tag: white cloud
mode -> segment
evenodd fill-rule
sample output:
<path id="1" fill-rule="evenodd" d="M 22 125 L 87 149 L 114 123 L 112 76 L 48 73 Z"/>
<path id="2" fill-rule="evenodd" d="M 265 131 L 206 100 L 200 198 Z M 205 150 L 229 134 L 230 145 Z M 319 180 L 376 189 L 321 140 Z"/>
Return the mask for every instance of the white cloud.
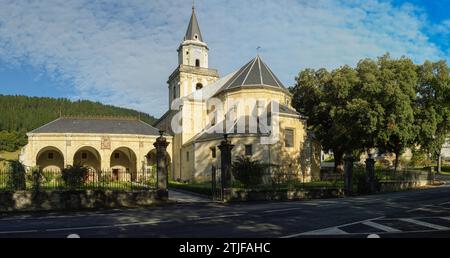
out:
<path id="1" fill-rule="evenodd" d="M 124 1 L 51 0 L 41 1 L 26 1 L 0 0 L 0 58 L 7 63 L 25 63 L 44 70 L 56 80 L 72 82 L 79 97 L 97 100 L 107 103 L 134 108 L 156 115 L 161 115 L 168 106 L 166 79 L 175 68 L 177 60 L 176 50 L 185 32 L 190 14 L 190 1 L 148 1 L 144 0 Z M 203 35 L 210 47 L 210 65 L 219 69 L 222 75 L 240 67 L 256 54 L 256 46 L 263 46 L 262 56 L 286 85 L 291 85 L 299 69 L 307 67 L 324 67 L 331 68 L 346 64 L 354 65 L 359 58 L 379 56 L 388 51 L 394 56 L 407 55 L 420 62 L 426 59 L 438 59 L 444 55 L 438 47 L 432 44 L 424 32 L 426 21 L 422 12 L 411 5 L 396 7 L 389 2 L 373 0 L 369 1 L 273 1 L 265 0 L 229 1 L 210 0 L 197 2 L 197 13 Z"/>

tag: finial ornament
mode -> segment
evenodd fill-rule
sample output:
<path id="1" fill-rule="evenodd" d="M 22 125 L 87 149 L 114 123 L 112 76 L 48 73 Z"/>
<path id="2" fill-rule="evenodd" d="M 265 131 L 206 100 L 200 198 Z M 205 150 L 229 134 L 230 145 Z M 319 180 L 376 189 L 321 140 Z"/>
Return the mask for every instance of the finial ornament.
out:
<path id="1" fill-rule="evenodd" d="M 192 0 L 192 10 L 195 10 L 195 0 Z"/>
<path id="2" fill-rule="evenodd" d="M 259 51 L 261 48 L 261 46 L 258 46 L 256 49 L 258 57 L 259 55 Z"/>

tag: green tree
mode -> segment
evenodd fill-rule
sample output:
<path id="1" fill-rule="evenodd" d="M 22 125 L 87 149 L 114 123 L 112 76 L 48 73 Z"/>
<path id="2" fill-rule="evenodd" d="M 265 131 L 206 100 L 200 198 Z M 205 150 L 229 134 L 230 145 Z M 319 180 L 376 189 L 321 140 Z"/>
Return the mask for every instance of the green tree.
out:
<path id="1" fill-rule="evenodd" d="M 394 172 L 397 171 L 399 158 L 406 148 L 413 146 L 417 131 L 417 128 L 414 123 L 414 113 L 413 104 L 416 97 L 416 93 L 415 89 L 418 81 L 417 76 L 417 67 L 410 59 L 403 57 L 399 59 L 392 59 L 388 54 L 378 58 L 379 74 L 378 79 L 381 85 L 381 92 L 379 100 L 384 110 L 384 120 L 379 131 L 377 142 L 378 149 L 382 152 L 389 152 L 395 154 L 395 163 Z"/>
<path id="2" fill-rule="evenodd" d="M 445 61 L 431 62 L 427 61 L 418 68 L 419 81 L 417 85 L 417 98 L 415 102 L 415 109 L 416 123 L 418 126 L 418 132 L 416 142 L 422 151 L 428 154 L 431 159 L 437 160 L 438 168 L 438 172 L 442 171 L 440 159 L 442 146 L 449 133 L 450 123 L 450 102 L 449 98 L 450 92 L 450 69 Z"/>
<path id="3" fill-rule="evenodd" d="M 354 144 L 360 143 L 352 137 L 347 118 L 350 114 L 347 108 L 353 108 L 351 104 L 349 107 L 349 101 L 355 96 L 355 88 L 359 83 L 359 79 L 355 70 L 348 66 L 344 66 L 331 72 L 331 73 L 324 69 L 316 70 L 308 69 L 301 71 L 296 79 L 297 83 L 294 87 L 290 89 L 293 94 L 293 106 L 302 113 L 308 116 L 308 121 L 309 129 L 312 129 L 324 149 L 333 151 L 335 158 L 335 171 L 343 172 L 343 157 L 345 153 L 351 153 L 355 148 Z"/>
<path id="4" fill-rule="evenodd" d="M 335 158 L 335 171 L 343 171 L 343 166 L 342 158 L 345 153 L 355 155 L 373 148 L 377 148 L 383 152 L 391 152 L 396 154 L 395 170 L 398 166 L 398 158 L 404 149 L 412 145 L 416 135 L 417 129 L 414 125 L 414 115 L 413 104 L 416 96 L 415 89 L 417 82 L 417 68 L 409 58 L 392 59 L 388 54 L 375 60 L 367 59 L 361 60 L 355 69 L 345 66 L 330 72 L 324 69 L 316 70 L 308 69 L 301 71 L 296 79 L 296 85 L 290 89 L 293 94 L 293 106 L 300 112 L 308 116 L 308 126 L 315 134 L 324 149 L 333 151 Z"/>

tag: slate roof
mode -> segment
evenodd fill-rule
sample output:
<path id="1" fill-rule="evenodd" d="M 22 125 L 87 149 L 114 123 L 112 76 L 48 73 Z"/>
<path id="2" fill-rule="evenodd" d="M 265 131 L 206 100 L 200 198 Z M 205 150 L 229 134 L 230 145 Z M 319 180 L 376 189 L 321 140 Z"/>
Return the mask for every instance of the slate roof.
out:
<path id="1" fill-rule="evenodd" d="M 159 135 L 159 130 L 148 124 L 140 120 L 134 119 L 108 118 L 59 118 L 30 132 L 31 133 L 81 133 L 104 134 L 125 134 L 148 135 Z"/>
<path id="2" fill-rule="evenodd" d="M 203 39 L 200 30 L 196 15 L 195 14 L 195 8 L 192 8 L 192 14 L 187 31 L 184 40 L 198 40 L 202 42 L 203 42 Z M 199 36 L 197 37 L 199 38 L 195 39 L 195 35 Z"/>
<path id="3" fill-rule="evenodd" d="M 279 112 L 283 114 L 296 115 L 301 116 L 301 114 L 295 110 L 292 109 L 285 105 L 281 104 L 279 104 Z"/>
<path id="4" fill-rule="evenodd" d="M 256 126 L 256 132 L 252 132 L 249 127 L 248 117 L 243 116 L 239 118 L 239 121 L 234 122 L 233 126 L 227 130 L 226 126 L 226 122 L 224 121 L 208 128 L 202 132 L 197 135 L 193 140 L 187 142 L 186 145 L 194 141 L 195 142 L 215 139 L 219 138 L 223 138 L 223 133 L 225 132 L 231 136 L 258 136 L 256 137 L 266 136 L 270 134 L 270 130 L 269 126 L 261 124 L 265 131 L 261 131 L 259 123 Z M 238 132 L 238 123 L 245 123 L 245 128 L 244 132 Z M 224 128 L 220 128 L 221 125 Z"/>
<path id="5" fill-rule="evenodd" d="M 232 89 L 243 87 L 260 86 L 266 86 L 278 88 L 287 91 L 287 90 L 278 78 L 274 74 L 270 69 L 261 59 L 259 55 L 253 59 L 236 72 L 232 78 L 227 82 L 224 85 L 219 92 L 227 90 Z"/>

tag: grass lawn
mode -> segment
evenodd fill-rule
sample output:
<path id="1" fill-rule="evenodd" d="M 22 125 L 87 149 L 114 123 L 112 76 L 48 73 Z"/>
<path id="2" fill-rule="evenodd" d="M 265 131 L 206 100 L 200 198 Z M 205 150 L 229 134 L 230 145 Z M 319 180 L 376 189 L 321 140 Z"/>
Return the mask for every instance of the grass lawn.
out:
<path id="1" fill-rule="evenodd" d="M 169 184 L 169 188 L 185 190 L 188 191 L 204 195 L 211 196 L 212 194 L 211 186 L 211 182 L 199 183 L 183 183 L 174 181 L 170 181 Z"/>
<path id="2" fill-rule="evenodd" d="M 441 172 L 444 174 L 450 174 L 450 166 L 442 166 L 441 168 Z"/>

